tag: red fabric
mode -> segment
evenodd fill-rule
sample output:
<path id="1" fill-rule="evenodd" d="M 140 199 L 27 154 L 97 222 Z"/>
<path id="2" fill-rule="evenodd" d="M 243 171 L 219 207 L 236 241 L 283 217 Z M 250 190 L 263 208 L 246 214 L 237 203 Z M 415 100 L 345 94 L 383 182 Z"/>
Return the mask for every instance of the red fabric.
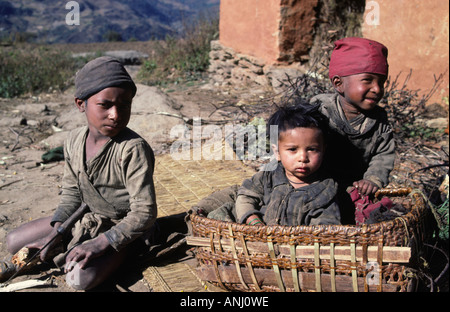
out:
<path id="1" fill-rule="evenodd" d="M 388 197 L 383 197 L 379 202 L 373 203 L 369 198 L 369 196 L 361 196 L 356 188 L 351 191 L 350 195 L 352 200 L 355 205 L 355 217 L 356 225 L 360 225 L 365 223 L 365 222 L 369 217 L 371 212 L 383 206 L 388 209 L 392 209 L 393 203 Z"/>
<path id="2" fill-rule="evenodd" d="M 369 39 L 354 37 L 347 38 L 344 38 L 335 42 L 335 47 L 331 55 L 329 67 L 329 74 L 330 80 L 334 75 L 345 76 L 364 73 L 373 73 L 377 74 L 388 75 L 388 61 L 387 63 L 388 49 L 383 44 Z"/>

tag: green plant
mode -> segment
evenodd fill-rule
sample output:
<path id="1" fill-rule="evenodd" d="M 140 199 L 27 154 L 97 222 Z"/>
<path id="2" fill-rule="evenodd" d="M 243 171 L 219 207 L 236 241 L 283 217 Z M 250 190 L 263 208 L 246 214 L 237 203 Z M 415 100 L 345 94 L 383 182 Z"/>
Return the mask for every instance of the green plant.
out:
<path id="1" fill-rule="evenodd" d="M 50 89 L 57 90 L 62 90 L 68 86 L 69 80 L 73 75 L 77 66 L 77 60 L 72 57 L 69 53 L 57 51 L 41 46 L 27 46 L 11 49 L 0 49 L 0 97 L 10 98 L 22 95 L 28 93 L 32 94 L 49 91 Z"/>
<path id="2" fill-rule="evenodd" d="M 439 87 L 443 80 L 444 74 L 435 77 L 435 81 L 432 87 L 428 93 L 422 95 L 418 94 L 420 90 L 411 90 L 406 86 L 412 74 L 412 69 L 406 76 L 402 85 L 399 81 L 400 73 L 394 78 L 390 77 L 386 83 L 384 96 L 380 103 L 386 110 L 388 114 L 389 120 L 394 130 L 394 134 L 397 140 L 402 140 L 408 138 L 414 138 L 421 137 L 425 139 L 433 139 L 441 134 L 440 130 L 423 128 L 416 123 L 416 119 L 422 115 L 426 109 L 426 104 Z"/>
<path id="3" fill-rule="evenodd" d="M 103 39 L 108 42 L 118 42 L 123 41 L 122 36 L 121 34 L 115 31 L 111 30 L 109 30 L 103 35 Z"/>
<path id="4" fill-rule="evenodd" d="M 156 42 L 156 46 L 154 52 L 149 59 L 145 61 L 138 74 L 137 79 L 139 82 L 150 85 L 164 85 L 170 83 L 176 83 L 183 80 L 187 81 L 196 79 L 208 68 L 209 60 L 210 42 L 218 37 L 218 19 L 212 19 L 201 17 L 197 22 L 185 27 L 184 35 L 180 38 L 171 36 L 167 36 L 165 40 Z"/>
<path id="5" fill-rule="evenodd" d="M 435 141 L 442 137 L 444 134 L 444 129 L 441 129 L 431 128 L 419 125 L 406 123 L 408 124 L 406 124 L 402 125 L 400 131 L 405 137 L 413 139 L 423 139 L 429 141 Z"/>

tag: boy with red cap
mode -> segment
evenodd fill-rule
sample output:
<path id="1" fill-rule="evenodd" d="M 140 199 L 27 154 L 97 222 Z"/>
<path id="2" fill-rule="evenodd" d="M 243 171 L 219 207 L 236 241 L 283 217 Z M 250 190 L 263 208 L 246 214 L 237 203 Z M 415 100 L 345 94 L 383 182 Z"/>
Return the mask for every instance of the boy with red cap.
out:
<path id="1" fill-rule="evenodd" d="M 325 166 L 344 190 L 357 189 L 359 194 L 363 196 L 374 194 L 378 189 L 387 185 L 389 181 L 389 175 L 394 166 L 395 154 L 395 145 L 391 128 L 385 110 L 377 105 L 384 95 L 384 85 L 388 76 L 387 48 L 379 42 L 363 38 L 351 37 L 336 41 L 334 49 L 331 56 L 329 68 L 329 76 L 336 93 L 318 95 L 311 99 L 312 103 L 318 101 L 321 105 L 321 112 L 329 118 L 330 127 L 333 131 L 328 147 L 328 157 L 325 161 Z"/>

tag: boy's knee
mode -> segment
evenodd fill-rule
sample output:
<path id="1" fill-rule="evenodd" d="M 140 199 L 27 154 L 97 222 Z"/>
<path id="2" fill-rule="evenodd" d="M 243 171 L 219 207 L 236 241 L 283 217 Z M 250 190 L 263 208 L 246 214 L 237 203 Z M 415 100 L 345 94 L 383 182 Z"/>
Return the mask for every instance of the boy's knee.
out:
<path id="1" fill-rule="evenodd" d="M 66 283 L 71 287 L 77 290 L 89 290 L 101 284 L 118 268 L 125 258 L 126 254 L 126 248 L 121 251 L 122 252 L 109 254 L 111 257 L 100 257 L 90 260 L 88 265 L 82 270 L 78 262 L 66 262 L 65 267 L 67 269 L 72 269 L 66 275 Z"/>
<path id="2" fill-rule="evenodd" d="M 74 267 L 71 271 L 66 274 L 66 281 L 67 285 L 76 290 L 88 290 L 96 286 L 95 282 L 97 282 L 95 280 L 89 272 L 85 270 L 79 268 L 78 264 L 74 266 Z"/>
<path id="3" fill-rule="evenodd" d="M 17 241 L 15 232 L 14 231 L 7 234 L 5 242 L 6 242 L 6 247 L 7 251 L 11 254 L 14 254 L 20 249 L 15 242 Z"/>

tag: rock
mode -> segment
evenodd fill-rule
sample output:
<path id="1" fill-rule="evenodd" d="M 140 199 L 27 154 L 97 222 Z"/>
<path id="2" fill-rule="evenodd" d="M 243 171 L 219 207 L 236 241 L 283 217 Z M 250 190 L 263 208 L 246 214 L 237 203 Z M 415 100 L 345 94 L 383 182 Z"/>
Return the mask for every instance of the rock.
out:
<path id="1" fill-rule="evenodd" d="M 133 50 L 117 50 L 115 51 L 107 51 L 102 54 L 105 56 L 109 56 L 113 57 L 117 59 L 124 65 L 137 65 L 141 64 L 142 59 L 145 59 L 149 57 L 148 54 Z M 74 57 L 94 57 L 96 54 L 96 52 L 84 52 L 82 53 L 75 53 L 71 55 Z"/>
<path id="2" fill-rule="evenodd" d="M 427 127 L 437 129 L 445 129 L 448 125 L 448 119 L 446 118 L 435 118 L 433 119 L 427 120 L 425 123 Z"/>
<path id="3" fill-rule="evenodd" d="M 242 85 L 263 87 L 272 87 L 275 92 L 283 91 L 282 88 L 288 85 L 287 74 L 293 82 L 299 76 L 305 73 L 305 68 L 298 63 L 294 63 L 291 65 L 265 65 L 264 61 L 255 57 L 238 53 L 232 49 L 221 45 L 219 41 L 211 41 L 210 64 L 208 71 L 213 85 L 223 85 L 227 84 L 240 86 Z"/>
<path id="4" fill-rule="evenodd" d="M 305 69 L 297 66 L 271 66 L 267 65 L 269 66 L 265 66 L 264 71 L 265 74 L 268 78 L 273 89 L 277 92 L 283 91 L 284 87 L 289 86 L 288 77 L 293 82 L 295 82 L 296 78 L 300 76 L 305 73 Z"/>
<path id="5" fill-rule="evenodd" d="M 436 103 L 427 104 L 427 105 L 424 112 L 421 116 L 423 118 L 430 119 L 443 117 L 448 116 L 448 105 L 445 109 L 443 105 Z"/>
<path id="6" fill-rule="evenodd" d="M 170 136 L 170 130 L 177 125 L 181 125 L 185 123 L 181 116 L 179 110 L 182 107 L 158 88 L 137 84 L 137 93 L 133 101 L 132 112 L 130 120 L 129 127 L 138 133 L 148 141 L 150 145 L 155 146 L 162 142 L 167 140 Z"/>
<path id="7" fill-rule="evenodd" d="M 65 140 L 67 136 L 70 131 L 62 131 L 54 134 L 39 142 L 38 145 L 39 146 L 46 149 L 52 149 L 61 146 L 63 146 Z"/>
<path id="8" fill-rule="evenodd" d="M 60 115 L 56 118 L 56 122 L 58 127 L 65 131 L 69 131 L 82 126 L 86 125 L 86 119 L 85 114 L 80 112 L 77 107 L 73 104 L 64 111 L 60 113 Z"/>
<path id="9" fill-rule="evenodd" d="M 104 53 L 104 55 L 113 57 L 119 60 L 122 64 L 127 65 L 137 65 L 141 64 L 141 60 L 149 57 L 148 54 L 133 50 L 121 50 L 117 51 L 108 51 Z"/>
<path id="10" fill-rule="evenodd" d="M 4 117 L 0 119 L 0 127 L 5 127 L 18 126 L 21 124 L 22 118 L 23 117 Z"/>

